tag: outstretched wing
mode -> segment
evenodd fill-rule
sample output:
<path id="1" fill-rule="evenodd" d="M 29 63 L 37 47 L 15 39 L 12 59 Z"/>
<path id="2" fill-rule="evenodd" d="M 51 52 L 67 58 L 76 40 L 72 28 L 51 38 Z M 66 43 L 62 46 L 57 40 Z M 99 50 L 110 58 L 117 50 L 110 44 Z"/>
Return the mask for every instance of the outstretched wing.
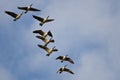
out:
<path id="1" fill-rule="evenodd" d="M 44 41 L 46 39 L 41 36 L 37 36 L 35 37 Z"/>
<path id="2" fill-rule="evenodd" d="M 41 39 L 44 43 L 45 41 L 45 43 L 44 47 L 45 46 L 48 44 L 46 43 L 48 40 L 47 39 L 41 36 L 36 36 L 36 38 Z"/>
<path id="3" fill-rule="evenodd" d="M 33 31 L 33 33 L 38 33 L 36 34 L 44 35 L 44 32 L 41 30 L 37 30 Z"/>
<path id="4" fill-rule="evenodd" d="M 37 46 L 45 50 L 46 51 L 48 51 L 50 49 L 45 46 L 37 44 L 39 45 Z"/>
<path id="5" fill-rule="evenodd" d="M 13 12 L 7 11 L 5 11 L 5 13 L 15 18 L 16 18 L 17 14 Z"/>
<path id="6" fill-rule="evenodd" d="M 52 36 L 53 38 L 53 36 L 50 30 L 49 29 L 48 34 L 51 38 Z"/>
<path id="7" fill-rule="evenodd" d="M 56 59 L 56 60 L 59 59 L 61 60 L 63 57 L 64 56 L 58 56 Z"/>
<path id="8" fill-rule="evenodd" d="M 61 68 L 59 68 L 56 73 L 58 73 L 59 72 L 60 74 Z"/>
<path id="9" fill-rule="evenodd" d="M 27 10 L 27 7 L 18 7 L 18 9 L 25 10 Z"/>
<path id="10" fill-rule="evenodd" d="M 74 74 L 70 69 L 66 68 L 63 70 L 72 74 Z"/>
<path id="11" fill-rule="evenodd" d="M 30 11 L 41 11 L 39 9 L 33 8 L 31 6 Z"/>
<path id="12" fill-rule="evenodd" d="M 46 22 L 50 22 L 55 20 L 54 19 L 47 19 Z"/>
<path id="13" fill-rule="evenodd" d="M 53 51 L 58 51 L 58 49 L 53 49 Z"/>
<path id="14" fill-rule="evenodd" d="M 42 22 L 44 19 L 41 17 L 40 17 L 33 15 L 33 19 L 34 18 Z"/>
<path id="15" fill-rule="evenodd" d="M 56 40 L 52 39 L 52 37 L 48 40 L 50 40 L 50 42 L 54 43 L 55 41 Z"/>
<path id="16" fill-rule="evenodd" d="M 74 64 L 74 61 L 70 58 L 66 58 L 66 61 L 68 61 L 73 64 Z"/>

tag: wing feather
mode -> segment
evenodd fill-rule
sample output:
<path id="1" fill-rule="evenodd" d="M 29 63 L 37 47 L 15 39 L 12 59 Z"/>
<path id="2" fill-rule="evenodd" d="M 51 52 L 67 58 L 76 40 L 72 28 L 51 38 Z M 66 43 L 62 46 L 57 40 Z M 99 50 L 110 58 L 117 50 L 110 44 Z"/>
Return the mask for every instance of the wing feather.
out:
<path id="1" fill-rule="evenodd" d="M 74 64 L 74 61 L 70 58 L 66 58 L 66 61 L 68 61 L 73 64 Z"/>
<path id="2" fill-rule="evenodd" d="M 34 18 L 42 22 L 44 19 L 41 17 L 40 17 L 33 15 L 33 19 Z"/>
<path id="3" fill-rule="evenodd" d="M 30 8 L 30 11 L 41 11 L 38 9 L 34 8 Z"/>
<path id="4" fill-rule="evenodd" d="M 37 46 L 45 50 L 46 51 L 48 51 L 50 49 L 45 46 L 37 44 L 39 45 Z"/>
<path id="5" fill-rule="evenodd" d="M 37 30 L 33 31 L 33 33 L 37 33 L 41 35 L 44 35 L 44 32 L 41 30 Z"/>
<path id="6" fill-rule="evenodd" d="M 18 7 L 18 9 L 25 10 L 27 10 L 27 7 Z"/>
<path id="7" fill-rule="evenodd" d="M 15 12 L 5 11 L 5 13 L 15 18 L 17 18 L 15 17 L 19 14 L 13 13 Z"/>
<path id="8" fill-rule="evenodd" d="M 52 36 L 53 38 L 53 36 L 50 30 L 49 29 L 48 34 L 51 38 Z"/>
<path id="9" fill-rule="evenodd" d="M 64 56 L 59 56 L 55 59 L 57 60 L 58 59 L 62 59 L 63 57 Z"/>
<path id="10" fill-rule="evenodd" d="M 53 49 L 53 51 L 58 51 L 58 49 Z"/>
<path id="11" fill-rule="evenodd" d="M 50 22 L 55 20 L 53 19 L 50 19 L 46 20 L 46 22 Z"/>
<path id="12" fill-rule="evenodd" d="M 66 68 L 63 70 L 72 74 L 74 74 L 70 69 Z"/>
<path id="13" fill-rule="evenodd" d="M 43 41 L 47 40 L 41 36 L 36 36 L 37 38 L 42 40 Z"/>

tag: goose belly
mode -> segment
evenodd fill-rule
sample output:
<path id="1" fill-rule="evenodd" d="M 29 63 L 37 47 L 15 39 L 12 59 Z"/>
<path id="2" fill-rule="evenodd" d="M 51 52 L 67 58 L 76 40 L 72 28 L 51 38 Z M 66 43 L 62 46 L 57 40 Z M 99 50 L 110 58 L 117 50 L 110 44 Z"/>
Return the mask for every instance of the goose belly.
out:
<path id="1" fill-rule="evenodd" d="M 62 60 L 65 60 L 66 56 L 63 56 Z"/>

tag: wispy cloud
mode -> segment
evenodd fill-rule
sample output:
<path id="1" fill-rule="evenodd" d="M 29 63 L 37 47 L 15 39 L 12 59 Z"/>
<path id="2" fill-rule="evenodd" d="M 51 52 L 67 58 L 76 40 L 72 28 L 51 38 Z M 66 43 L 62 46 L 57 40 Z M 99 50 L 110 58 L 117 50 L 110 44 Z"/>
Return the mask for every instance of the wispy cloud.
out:
<path id="1" fill-rule="evenodd" d="M 0 33 L 0 36 L 4 36 L 6 37 L 1 37 L 1 42 L 2 46 L 0 48 L 0 54 L 2 59 L 1 64 L 2 66 L 2 64 L 8 67 L 10 66 L 10 68 L 6 70 L 6 68 L 2 67 L 0 69 L 0 74 L 2 75 L 1 79 L 8 80 L 14 80 L 14 77 L 17 77 L 17 80 L 21 80 L 20 79 L 24 80 L 29 79 L 34 80 L 43 79 L 48 80 L 52 79 L 56 79 L 83 80 L 102 80 L 118 80 L 120 79 L 119 75 L 120 71 L 120 62 L 119 56 L 120 56 L 119 52 L 120 52 L 119 48 L 120 42 L 119 44 L 120 39 L 119 34 L 120 34 L 119 21 L 120 17 L 119 16 L 120 12 L 119 5 L 120 5 L 119 1 L 107 0 L 91 0 L 93 1 L 85 0 L 77 0 L 75 1 L 71 0 L 59 1 L 55 0 L 47 2 L 43 0 L 36 0 L 35 2 L 27 0 L 22 2 L 19 0 L 20 1 L 11 2 L 8 6 L 4 6 L 4 4 L 8 1 L 6 0 L 0 3 L 3 8 L 2 7 L 2 11 L 9 9 L 7 10 L 12 10 L 16 12 L 20 12 L 17 9 L 17 5 L 21 6 L 27 5 L 33 3 L 35 7 L 42 9 L 43 10 L 39 13 L 35 13 L 31 12 L 27 14 L 24 15 L 19 21 L 13 22 L 12 21 L 6 14 L 2 13 L 3 15 L 2 17 L 0 14 L 0 20 L 2 21 Z M 46 31 L 50 30 L 52 31 L 55 42 L 54 44 L 50 44 L 49 47 L 51 47 L 55 45 L 59 50 L 58 52 L 54 53 L 49 57 L 45 56 L 47 54 L 43 50 L 38 48 L 36 44 L 43 44 L 42 42 L 35 38 L 35 34 L 32 33 L 32 31 L 37 29 L 41 29 Z M 40 17 L 45 17 L 49 15 L 50 17 L 55 19 L 56 20 L 50 23 L 47 23 L 42 27 L 39 26 L 38 21 L 37 21 L 32 18 L 32 14 L 42 16 Z M 59 61 L 55 61 L 56 56 L 61 55 L 65 55 L 67 54 L 75 60 L 75 65 L 71 65 L 65 62 L 66 63 L 61 64 Z M 68 67 L 72 69 L 75 73 L 74 75 L 70 75 L 66 73 L 60 74 L 62 75 L 56 74 L 56 69 L 66 64 L 68 64 Z M 6 60 L 10 60 L 11 65 L 7 64 L 4 63 L 8 61 Z M 43 77 L 42 78 L 43 74 L 45 74 L 48 76 Z M 2 54 L 6 54 L 7 57 L 3 58 L 5 55 Z M 7 58 L 12 58 L 12 60 L 11 60 Z M 10 52 L 8 56 L 8 51 Z M 6 24 L 7 21 L 7 26 Z"/>

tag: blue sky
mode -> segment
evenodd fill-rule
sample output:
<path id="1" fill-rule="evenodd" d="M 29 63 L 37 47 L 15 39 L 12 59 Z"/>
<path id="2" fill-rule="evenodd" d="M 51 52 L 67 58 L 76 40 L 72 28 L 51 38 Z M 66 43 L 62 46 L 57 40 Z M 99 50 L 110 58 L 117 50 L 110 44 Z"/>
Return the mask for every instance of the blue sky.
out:
<path id="1" fill-rule="evenodd" d="M 64 79 L 71 80 L 120 80 L 120 57 L 119 59 L 120 53 L 120 25 L 119 20 L 120 22 L 120 1 L 118 0 L 61 0 L 34 0 L 36 1 L 30 0 L 0 0 L 0 12 L 1 10 L 0 17 L 0 80 L 57 80 L 66 80 Z M 35 38 L 35 34 L 31 32 L 37 29 L 41 29 L 45 31 L 51 30 L 53 34 L 53 38 L 55 39 L 55 43 L 48 44 L 49 47 L 55 46 L 59 51 L 54 53 L 49 57 L 45 56 L 46 52 L 38 47 L 37 48 L 37 44 L 43 44 L 43 42 Z M 31 4 L 32 2 L 34 7 L 41 9 L 41 12 L 29 12 L 21 17 L 18 21 L 14 22 L 10 16 L 4 13 L 5 9 L 6 10 L 12 11 L 18 13 L 22 12 L 16 8 L 19 6 L 26 6 Z M 32 15 L 37 15 L 43 17 L 47 17 L 49 14 L 50 18 L 55 18 L 55 21 L 46 24 L 41 27 L 39 26 L 38 21 L 32 18 Z M 67 54 L 75 61 L 74 65 L 67 62 L 61 63 L 55 60 L 56 57 L 60 55 L 65 55 Z M 73 75 L 66 73 L 60 74 L 56 74 L 57 69 L 65 65 L 66 63 L 68 66 L 75 74 Z"/>

